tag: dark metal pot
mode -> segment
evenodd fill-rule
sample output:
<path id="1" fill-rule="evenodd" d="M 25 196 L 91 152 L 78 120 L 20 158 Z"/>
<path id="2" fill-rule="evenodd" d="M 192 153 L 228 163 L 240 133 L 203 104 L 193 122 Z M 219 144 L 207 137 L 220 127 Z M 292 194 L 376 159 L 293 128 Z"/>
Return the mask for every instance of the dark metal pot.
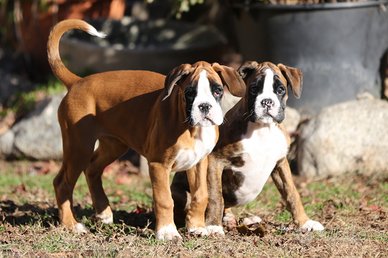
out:
<path id="1" fill-rule="evenodd" d="M 255 3 L 234 3 L 233 7 L 239 11 L 240 17 L 236 20 L 241 52 L 245 60 L 266 61 L 283 64 L 301 69 L 304 75 L 304 86 L 300 101 L 291 96 L 287 104 L 296 108 L 306 107 L 311 110 L 318 111 L 322 108 L 336 103 L 356 98 L 359 93 L 369 92 L 376 97 L 381 98 L 382 81 L 381 76 L 387 61 L 386 56 L 388 45 L 388 0 L 383 1 L 351 2 L 305 5 L 294 5 L 290 6 Z"/>
<path id="2" fill-rule="evenodd" d="M 220 62 L 226 41 L 224 37 L 218 30 L 213 27 L 202 26 L 190 23 L 177 21 L 171 21 L 162 19 L 141 21 L 128 17 L 124 17 L 121 21 L 106 19 L 87 20 L 98 30 L 106 33 L 107 37 L 103 39 L 93 36 L 91 36 L 84 32 L 75 30 L 69 33 L 61 39 L 60 48 L 60 52 L 63 59 L 67 61 L 67 67 L 72 70 L 81 73 L 87 70 L 94 72 L 92 73 L 116 70 L 148 70 L 166 74 L 175 67 L 183 63 L 194 63 L 198 61 Z"/>

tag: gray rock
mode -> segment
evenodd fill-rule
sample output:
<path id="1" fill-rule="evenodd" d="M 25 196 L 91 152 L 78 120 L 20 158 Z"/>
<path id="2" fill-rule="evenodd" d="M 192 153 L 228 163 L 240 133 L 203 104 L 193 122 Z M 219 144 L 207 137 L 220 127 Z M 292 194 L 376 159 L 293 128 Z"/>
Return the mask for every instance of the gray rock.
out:
<path id="1" fill-rule="evenodd" d="M 19 122 L 15 124 L 12 128 L 0 137 L 0 158 L 23 158 L 39 160 L 60 159 L 62 158 L 62 146 L 61 133 L 57 118 L 57 109 L 63 97 L 63 93 L 44 100 L 35 110 Z"/>
<path id="2" fill-rule="evenodd" d="M 0 157 L 1 159 L 5 159 L 11 157 L 12 155 L 13 145 L 15 136 L 13 131 L 11 130 L 9 130 L 0 136 Z"/>
<path id="3" fill-rule="evenodd" d="M 312 179 L 326 178 L 326 177 L 338 175 L 345 172 L 356 171 L 385 171 L 388 167 L 388 102 L 381 100 L 364 98 L 335 105 L 323 109 L 318 115 L 314 117 L 302 128 L 298 143 L 298 172 L 301 176 Z"/>
<path id="4" fill-rule="evenodd" d="M 286 128 L 288 133 L 295 133 L 298 127 L 301 117 L 300 113 L 295 109 L 290 107 L 287 107 L 286 109 L 285 118 L 283 122 Z"/>

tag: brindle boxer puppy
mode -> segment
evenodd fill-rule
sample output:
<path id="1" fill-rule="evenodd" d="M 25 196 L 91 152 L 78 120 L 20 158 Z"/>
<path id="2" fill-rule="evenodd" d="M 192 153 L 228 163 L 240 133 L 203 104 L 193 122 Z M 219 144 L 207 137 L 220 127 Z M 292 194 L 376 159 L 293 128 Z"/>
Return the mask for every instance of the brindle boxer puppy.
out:
<path id="1" fill-rule="evenodd" d="M 222 220 L 224 208 L 244 205 L 255 199 L 261 192 L 265 183 L 270 175 L 282 196 L 286 200 L 287 208 L 292 214 L 294 222 L 303 228 L 318 230 L 324 229 L 320 223 L 310 220 L 305 212 L 299 195 L 294 185 L 289 165 L 286 157 L 290 144 L 290 138 L 282 122 L 285 117 L 285 112 L 287 97 L 287 86 L 291 88 L 295 97 L 299 99 L 302 89 L 302 74 L 300 70 L 279 64 L 277 65 L 267 62 L 260 64 L 256 62 L 247 62 L 237 70 L 246 84 L 247 89 L 245 95 L 225 116 L 225 124 L 220 126 L 220 138 L 214 150 L 208 157 L 208 186 L 209 196 L 206 214 L 206 227 L 208 232 L 224 234 L 222 226 Z M 185 172 L 178 172 L 175 176 L 171 187 L 175 204 L 175 218 L 178 222 L 184 215 L 185 208 L 188 204 L 186 194 L 189 190 Z"/>

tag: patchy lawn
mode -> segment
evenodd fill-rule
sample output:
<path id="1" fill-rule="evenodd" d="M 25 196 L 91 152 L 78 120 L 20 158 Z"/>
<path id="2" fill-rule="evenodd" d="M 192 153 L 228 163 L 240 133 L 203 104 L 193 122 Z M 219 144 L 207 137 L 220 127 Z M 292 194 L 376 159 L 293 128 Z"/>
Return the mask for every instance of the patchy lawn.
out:
<path id="1" fill-rule="evenodd" d="M 79 234 L 67 231 L 59 226 L 52 181 L 60 165 L 53 162 L 0 162 L 0 251 L 4 257 L 196 257 L 337 257 L 341 256 L 354 257 L 388 257 L 388 173 L 354 173 L 316 182 L 308 182 L 298 177 L 293 177 L 301 195 L 307 214 L 314 220 L 321 222 L 327 228 L 322 232 L 301 232 L 293 225 L 289 211 L 285 210 L 284 202 L 270 180 L 257 200 L 245 206 L 233 209 L 234 213 L 241 219 L 250 214 L 258 215 L 263 219 L 257 231 L 248 231 L 249 235 L 245 235 L 236 228 L 228 232 L 225 237 L 212 237 L 198 238 L 188 235 L 181 229 L 183 240 L 167 242 L 155 240 L 153 229 L 154 217 L 152 213 L 152 192 L 149 179 L 137 175 L 136 168 L 127 162 L 115 163 L 108 167 L 104 174 L 104 186 L 114 211 L 115 224 L 111 225 L 103 225 L 95 218 L 85 178 L 81 176 L 76 186 L 74 197 L 77 218 L 88 226 L 90 234 Z"/>

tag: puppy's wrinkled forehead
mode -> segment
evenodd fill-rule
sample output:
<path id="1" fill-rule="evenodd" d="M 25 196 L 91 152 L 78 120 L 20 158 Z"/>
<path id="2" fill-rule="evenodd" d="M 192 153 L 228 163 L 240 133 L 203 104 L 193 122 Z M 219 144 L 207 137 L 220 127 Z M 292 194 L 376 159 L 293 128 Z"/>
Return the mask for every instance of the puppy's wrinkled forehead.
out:
<path id="1" fill-rule="evenodd" d="M 193 70 L 187 77 L 184 83 L 186 87 L 187 85 L 193 86 L 197 86 L 201 79 L 202 80 L 206 79 L 211 83 L 217 83 L 221 85 L 222 85 L 222 82 L 220 78 L 216 72 L 214 71 L 210 65 L 205 65 L 207 66 L 201 65 L 197 65 Z"/>
<path id="2" fill-rule="evenodd" d="M 271 63 L 266 62 L 261 64 L 253 71 L 253 72 L 248 81 L 247 85 L 248 85 L 253 82 L 251 81 L 258 80 L 264 80 L 267 75 L 270 74 L 274 73 L 273 74 L 274 78 L 279 80 L 285 85 L 287 85 L 287 81 L 280 70 L 277 66 Z M 273 72 L 272 73 L 269 73 L 266 71 L 269 69 Z"/>

